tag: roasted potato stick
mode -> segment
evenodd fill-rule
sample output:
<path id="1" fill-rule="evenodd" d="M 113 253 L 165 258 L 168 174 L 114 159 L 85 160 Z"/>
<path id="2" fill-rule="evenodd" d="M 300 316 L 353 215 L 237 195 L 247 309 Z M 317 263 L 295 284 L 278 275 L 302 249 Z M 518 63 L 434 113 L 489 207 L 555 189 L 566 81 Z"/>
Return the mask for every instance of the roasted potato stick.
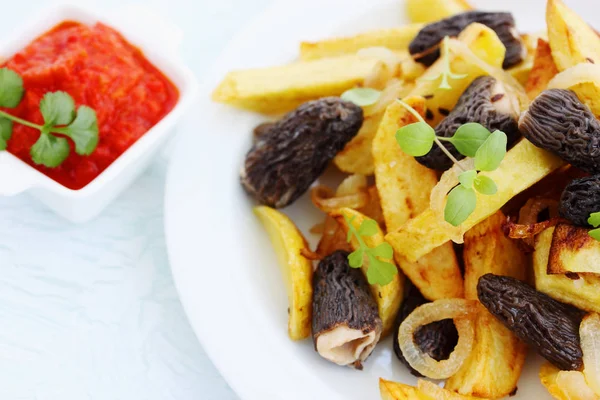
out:
<path id="1" fill-rule="evenodd" d="M 466 0 L 406 0 L 406 10 L 409 18 L 412 22 L 419 23 L 428 23 L 437 21 L 461 13 L 474 9 Z"/>
<path id="2" fill-rule="evenodd" d="M 549 362 L 545 362 L 541 367 L 539 375 L 541 381 L 551 395 L 558 400 L 596 400 L 597 398 L 593 391 L 586 383 L 584 374 L 579 371 L 561 371 Z"/>
<path id="3" fill-rule="evenodd" d="M 400 307 L 403 296 L 404 281 L 404 277 L 399 270 L 389 285 L 382 286 L 377 284 L 370 285 L 372 294 L 377 303 L 380 317 L 383 324 L 383 328 L 382 337 L 390 333 L 393 327 L 396 316 Z M 348 231 L 348 225 L 344 216 L 349 219 L 354 218 L 353 223 L 354 227 L 358 230 L 367 217 L 357 211 L 345 208 L 337 211 L 330 214 L 347 233 Z M 363 238 L 368 247 L 374 248 L 384 242 L 384 234 L 380 229 L 377 234 L 373 236 Z M 356 250 L 360 247 L 353 237 L 351 243 L 352 249 Z M 362 270 L 366 278 L 368 265 L 365 261 Z M 393 260 L 384 260 L 393 263 Z"/>
<path id="4" fill-rule="evenodd" d="M 385 380 L 380 378 L 379 383 L 380 393 L 382 400 L 475 400 L 476 398 L 469 396 L 465 396 L 446 390 L 431 382 L 423 380 L 418 380 L 418 388 L 404 384 Z"/>
<path id="5" fill-rule="evenodd" d="M 529 76 L 533 68 L 536 50 L 538 41 L 541 35 L 537 34 L 525 34 L 521 36 L 527 50 L 527 55 L 523 61 L 519 64 L 507 70 L 521 85 L 525 86 L 528 82 Z"/>
<path id="6" fill-rule="evenodd" d="M 542 39 L 538 39 L 538 45 L 533 63 L 533 67 L 529 75 L 528 81 L 525 86 L 526 93 L 531 100 L 535 99 L 539 94 L 547 88 L 550 82 L 558 73 L 558 69 L 553 59 L 549 43 Z"/>
<path id="7" fill-rule="evenodd" d="M 600 242 L 594 239 L 588 234 L 589 230 L 584 228 L 562 224 L 555 227 L 553 235 L 549 258 L 547 273 L 552 274 L 580 273 L 600 275 Z"/>
<path id="8" fill-rule="evenodd" d="M 403 153 L 396 142 L 395 135 L 399 128 L 416 121 L 410 112 L 399 103 L 393 103 L 388 107 L 373 144 L 376 182 L 388 231 L 396 231 L 407 221 L 428 208 L 430 192 L 437 182 L 437 177 L 434 171 L 419 164 L 414 158 Z M 460 298 L 463 294 L 463 281 L 452 245 L 447 243 L 416 262 L 410 262 L 401 256 L 395 256 L 395 260 L 402 270 L 421 291 L 426 298 L 433 300 L 444 298 Z M 411 97 L 405 101 L 423 115 L 425 111 L 425 99 L 421 97 Z"/>
<path id="9" fill-rule="evenodd" d="M 282 66 L 235 71 L 229 73 L 213 93 L 212 97 L 214 101 L 228 104 L 250 110 L 268 114 L 276 114 L 290 111 L 307 101 L 329 96 L 337 96 L 349 89 L 363 84 L 365 80 L 371 78 L 376 71 L 385 72 L 386 68 L 382 68 L 383 63 L 377 59 L 360 57 L 356 55 L 352 55 L 306 62 L 299 62 Z"/>
<path id="10" fill-rule="evenodd" d="M 408 46 L 423 26 L 423 24 L 409 24 L 401 27 L 375 30 L 348 37 L 331 38 L 315 42 L 302 42 L 300 46 L 300 57 L 302 61 L 309 61 L 323 58 L 336 57 L 349 54 L 354 54 L 361 49 L 375 47 L 383 47 L 395 51 L 408 52 Z"/>
<path id="11" fill-rule="evenodd" d="M 548 84 L 548 88 L 568 89 L 573 91 L 583 103 L 587 105 L 597 118 L 600 116 L 600 65 L 586 63 L 584 64 L 579 64 L 564 71 L 555 76 Z"/>
<path id="12" fill-rule="evenodd" d="M 312 280 L 313 268 L 311 262 L 301 255 L 302 250 L 308 248 L 306 241 L 299 230 L 287 216 L 277 210 L 264 206 L 255 207 L 254 212 L 261 221 L 268 234 L 277 255 L 288 293 L 289 301 L 289 319 L 288 332 L 291 340 L 301 340 L 309 337 L 311 333 L 312 313 Z"/>
<path id="13" fill-rule="evenodd" d="M 398 98 L 402 98 L 409 91 L 402 81 L 393 81 L 382 93 L 379 102 L 364 109 L 365 115 L 365 119 L 363 125 L 358 133 L 334 159 L 334 163 L 341 171 L 352 174 L 373 175 L 374 169 L 372 150 L 373 139 L 377 131 L 384 114 L 387 106 Z"/>
<path id="14" fill-rule="evenodd" d="M 561 159 L 543 150 L 536 147 L 527 140 L 522 140 L 507 153 L 499 168 L 495 171 L 482 173 L 495 181 L 498 187 L 498 192 L 493 196 L 485 196 L 477 194 L 477 205 L 475 210 L 467 220 L 457 228 L 444 221 L 442 217 L 436 214 L 433 210 L 429 209 L 408 222 L 396 232 L 387 233 L 386 240 L 394 247 L 395 253 L 413 261 L 417 260 L 448 241 L 453 240 L 458 243 L 463 242 L 463 234 L 477 224 L 496 212 L 513 197 L 533 185 L 552 172 L 565 164 Z"/>
<path id="15" fill-rule="evenodd" d="M 461 394 L 492 399 L 496 399 L 508 396 L 515 390 L 525 361 L 526 347 L 501 323 L 484 308 L 480 307 L 475 322 L 475 344 L 471 355 L 456 374 L 447 380 L 445 388 Z M 525 280 L 525 273 L 528 266 L 528 259 L 519 249 L 517 243 L 506 238 L 501 228 L 506 218 L 500 211 L 469 230 L 465 236 L 464 256 L 465 268 L 465 299 L 477 300 L 477 284 L 480 277 L 488 273 L 514 277 L 521 280 Z"/>
<path id="16" fill-rule="evenodd" d="M 429 68 L 417 82 L 415 87 L 408 96 L 421 96 L 427 98 L 427 108 L 433 113 L 433 118 L 427 121 L 434 126 L 442 120 L 445 116 L 444 110 L 452 110 L 462 94 L 473 81 L 480 76 L 491 75 L 505 84 L 506 88 L 517 95 L 521 103 L 527 103 L 524 89 L 510 74 L 502 70 L 503 57 L 498 56 L 505 53 L 506 49 L 493 30 L 481 24 L 474 23 L 470 25 L 460 34 L 458 39 L 451 39 L 447 41 L 450 51 L 450 67 L 453 72 L 459 74 L 467 74 L 466 78 L 451 81 L 452 90 L 439 89 L 439 79 L 432 79 L 441 74 L 446 69 L 443 58 L 439 60 Z"/>
<path id="17" fill-rule="evenodd" d="M 591 63 L 600 62 L 600 38 L 594 29 L 587 24 L 583 19 L 572 10 L 566 6 L 562 0 L 548 0 L 546 15 L 548 30 L 548 36 L 553 58 L 559 71 L 562 71 L 578 64 L 587 62 Z"/>
<path id="18" fill-rule="evenodd" d="M 536 289 L 560 301 L 570 304 L 587 311 L 596 312 L 600 312 L 600 292 L 597 287 L 600 287 L 600 278 L 594 274 L 585 274 L 551 275 L 547 273 L 550 252 L 555 227 L 548 229 L 540 234 L 536 239 L 536 244 L 533 259 Z"/>

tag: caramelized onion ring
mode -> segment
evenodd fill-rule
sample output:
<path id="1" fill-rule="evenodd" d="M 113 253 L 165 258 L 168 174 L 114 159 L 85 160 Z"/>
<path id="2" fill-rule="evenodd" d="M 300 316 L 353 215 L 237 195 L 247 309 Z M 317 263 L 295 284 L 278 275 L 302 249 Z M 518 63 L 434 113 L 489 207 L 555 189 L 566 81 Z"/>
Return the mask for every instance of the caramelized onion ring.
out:
<path id="1" fill-rule="evenodd" d="M 590 388 L 594 391 L 597 396 L 600 396 L 600 315 L 593 313 L 585 317 L 581 323 L 579 332 L 580 334 L 581 346 L 583 353 L 584 371 L 585 379 Z"/>
<path id="2" fill-rule="evenodd" d="M 314 205 L 324 212 L 327 213 L 343 208 L 359 209 L 367 205 L 369 200 L 369 196 L 367 193 L 363 192 L 356 193 L 339 197 L 334 197 L 334 193 L 330 188 L 323 186 L 316 186 L 311 191 L 311 199 Z"/>
<path id="3" fill-rule="evenodd" d="M 549 220 L 538 223 L 530 224 L 517 224 L 513 222 L 509 218 L 503 226 L 504 234 L 508 237 L 512 239 L 533 239 L 534 237 L 548 228 L 555 226 L 561 223 L 568 222 L 564 219 L 560 218 L 553 218 Z"/>
<path id="4" fill-rule="evenodd" d="M 398 334 L 398 339 L 402 353 L 412 368 L 428 378 L 435 379 L 445 379 L 455 374 L 461 367 L 472 351 L 474 340 L 474 322 L 473 317 L 477 310 L 477 302 L 463 299 L 441 299 L 421 306 L 416 309 L 401 324 Z M 414 340 L 415 333 L 422 326 L 445 319 L 453 319 L 459 334 L 458 344 L 447 360 L 437 361 L 421 350 Z"/>

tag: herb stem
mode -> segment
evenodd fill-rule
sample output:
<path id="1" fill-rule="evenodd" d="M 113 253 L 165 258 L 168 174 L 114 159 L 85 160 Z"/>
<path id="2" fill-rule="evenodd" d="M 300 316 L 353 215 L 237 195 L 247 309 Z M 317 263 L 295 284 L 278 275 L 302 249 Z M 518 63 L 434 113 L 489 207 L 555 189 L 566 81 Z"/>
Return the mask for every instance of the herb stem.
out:
<path id="1" fill-rule="evenodd" d="M 435 142 L 446 155 L 448 157 L 452 160 L 454 164 L 458 166 L 458 168 L 464 172 L 466 172 L 466 169 L 465 169 L 461 166 L 459 162 L 443 144 L 437 136 L 435 136 L 434 140 Z"/>
<path id="2" fill-rule="evenodd" d="M 423 123 L 427 123 L 419 113 L 412 107 L 407 103 L 402 100 L 398 99 L 397 100 L 398 104 L 399 103 L 409 111 L 418 121 Z"/>
<path id="3" fill-rule="evenodd" d="M 18 123 L 25 126 L 41 131 L 43 130 L 43 126 L 33 123 L 10 114 L 4 111 L 0 110 L 0 116 Z"/>
<path id="4" fill-rule="evenodd" d="M 348 220 L 347 221 L 349 229 L 355 237 L 359 244 L 361 248 L 366 248 L 368 247 L 364 241 L 359 233 L 353 225 L 354 217 L 352 219 Z"/>

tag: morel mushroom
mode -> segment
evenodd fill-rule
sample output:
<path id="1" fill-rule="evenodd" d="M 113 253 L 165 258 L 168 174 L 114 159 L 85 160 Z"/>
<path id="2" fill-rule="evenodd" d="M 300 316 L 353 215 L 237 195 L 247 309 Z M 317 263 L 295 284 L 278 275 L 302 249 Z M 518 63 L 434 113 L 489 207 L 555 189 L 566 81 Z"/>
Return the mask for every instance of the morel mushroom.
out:
<path id="1" fill-rule="evenodd" d="M 515 96 L 506 91 L 503 83 L 490 76 L 482 76 L 473 81 L 461 96 L 453 111 L 435 128 L 436 136 L 449 137 L 453 136 L 458 128 L 464 124 L 471 122 L 478 122 L 492 132 L 496 130 L 500 130 L 507 134 L 509 148 L 517 141 L 520 136 L 517 122 L 519 113 L 518 101 Z M 430 152 L 424 156 L 416 158 L 419 163 L 431 169 L 440 170 L 447 170 L 452 166 L 452 162 L 439 147 L 434 146 Z M 444 142 L 445 147 L 459 160 L 465 157 L 449 142 Z"/>
<path id="2" fill-rule="evenodd" d="M 263 204 L 278 208 L 284 207 L 292 203 L 303 194 L 318 177 L 322 174 L 329 163 L 359 131 L 363 122 L 363 111 L 358 105 L 332 97 L 306 103 L 266 129 L 261 129 L 255 143 L 247 155 L 241 174 L 241 182 L 245 189 Z"/>
<path id="3" fill-rule="evenodd" d="M 579 332 L 579 327 L 585 313 L 576 308 L 558 301 L 536 290 L 515 278 L 486 274 L 480 278 L 477 289 L 479 300 L 489 311 L 493 315 L 518 337 L 533 348 L 541 355 L 561 370 L 581 370 L 583 363 Z"/>
<path id="4" fill-rule="evenodd" d="M 600 176 L 597 175 L 574 180 L 566 186 L 561 196 L 559 211 L 560 216 L 569 220 L 576 225 L 585 227 L 589 227 L 588 220 L 590 214 L 600 211 Z"/>
<path id="5" fill-rule="evenodd" d="M 532 102 L 529 109 L 521 118 L 519 127 L 523 135 L 536 146 L 555 154 L 567 162 L 587 172 L 594 174 L 600 173 L 600 123 L 595 117 L 587 106 L 581 102 L 575 93 L 569 90 L 559 89 L 551 89 L 545 91 Z"/>
<path id="6" fill-rule="evenodd" d="M 414 339 L 421 349 L 424 352 L 437 361 L 447 360 L 458 342 L 458 332 L 452 320 L 448 319 L 436 322 L 423 326 L 416 331 L 414 335 Z M 418 288 L 411 283 L 408 289 L 408 293 L 403 303 L 397 318 L 393 338 L 393 348 L 397 357 L 409 370 L 411 374 L 418 377 L 422 377 L 422 374 L 412 368 L 405 358 L 401 351 L 398 336 L 398 329 L 401 324 L 415 309 L 424 304 L 428 303 L 428 300 L 424 298 Z"/>
<path id="7" fill-rule="evenodd" d="M 377 305 L 371 296 L 369 288 L 360 270 L 350 268 L 348 261 L 348 253 L 343 251 L 336 251 L 322 260 L 319 264 L 313 279 L 314 284 L 313 305 L 313 339 L 316 351 L 324 358 L 336 364 L 344 366 L 352 366 L 357 369 L 362 369 L 362 364 L 372 352 L 380 338 L 382 330 L 382 322 L 378 314 Z"/>
<path id="8" fill-rule="evenodd" d="M 423 64 L 428 67 L 432 65 L 440 56 L 439 44 L 443 40 L 445 36 L 458 36 L 466 27 L 472 23 L 480 23 L 487 26 L 496 32 L 500 40 L 506 46 L 506 53 L 502 68 L 507 69 L 518 64 L 523 60 L 526 53 L 526 49 L 515 27 L 515 21 L 512 14 L 503 12 L 490 12 L 472 11 L 459 14 L 428 25 L 424 27 L 410 44 L 409 49 L 411 55 L 415 56 L 416 61 Z"/>

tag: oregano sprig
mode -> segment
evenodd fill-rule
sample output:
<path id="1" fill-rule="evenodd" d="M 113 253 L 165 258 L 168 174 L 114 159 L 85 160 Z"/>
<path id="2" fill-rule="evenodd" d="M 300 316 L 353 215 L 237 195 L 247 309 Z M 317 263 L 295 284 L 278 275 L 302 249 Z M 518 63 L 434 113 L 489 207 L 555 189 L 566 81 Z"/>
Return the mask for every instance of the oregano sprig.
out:
<path id="1" fill-rule="evenodd" d="M 459 226 L 472 214 L 476 207 L 477 193 L 490 196 L 497 193 L 497 185 L 492 179 L 479 173 L 497 170 L 506 154 L 507 138 L 506 134 L 501 131 L 490 132 L 487 128 L 477 123 L 468 123 L 460 126 L 452 137 L 438 137 L 432 127 L 427 124 L 420 114 L 404 101 L 397 101 L 409 110 L 419 122 L 402 127 L 396 132 L 396 139 L 401 148 L 406 154 L 417 157 L 423 156 L 430 152 L 435 143 L 462 171 L 458 177 L 459 184 L 449 192 L 444 212 L 444 219 L 453 226 Z M 465 170 L 442 142 L 450 142 L 464 156 L 474 158 L 475 169 Z"/>
<path id="2" fill-rule="evenodd" d="M 348 256 L 349 264 L 352 268 L 360 268 L 364 265 L 365 259 L 368 261 L 367 278 L 369 284 L 378 284 L 384 286 L 392 282 L 393 278 L 398 272 L 396 266 L 389 262 L 383 261 L 379 258 L 388 259 L 393 259 L 393 249 L 390 244 L 384 242 L 374 248 L 368 247 L 362 236 L 372 236 L 378 233 L 378 229 L 377 222 L 370 219 L 365 219 L 357 230 L 353 224 L 355 216 L 349 218 L 344 214 L 344 218 L 348 227 L 347 241 L 350 243 L 354 237 L 360 247 Z"/>
<path id="3" fill-rule="evenodd" d="M 88 106 L 80 106 L 77 110 L 73 98 L 65 92 L 59 91 L 46 93 L 40 102 L 40 111 L 44 120 L 44 124 L 40 125 L 15 116 L 0 109 L 0 150 L 5 150 L 12 135 L 13 124 L 17 123 L 40 131 L 40 136 L 30 150 L 31 157 L 35 163 L 51 168 L 59 166 L 68 156 L 70 152 L 70 146 L 66 137 L 70 138 L 75 145 L 75 153 L 82 155 L 89 155 L 96 149 L 99 138 L 99 133 L 96 112 Z M 22 78 L 15 72 L 6 68 L 0 68 L 0 107 L 11 109 L 16 107 L 20 104 L 25 92 Z"/>
<path id="4" fill-rule="evenodd" d="M 450 58 L 449 37 L 445 36 L 441 44 L 441 58 L 440 58 L 443 68 L 442 72 L 438 75 L 424 78 L 422 79 L 430 81 L 435 81 L 441 78 L 439 89 L 447 90 L 451 90 L 452 88 L 449 81 L 450 79 L 457 80 L 466 78 L 469 74 L 459 74 L 452 72 L 450 62 Z"/>

